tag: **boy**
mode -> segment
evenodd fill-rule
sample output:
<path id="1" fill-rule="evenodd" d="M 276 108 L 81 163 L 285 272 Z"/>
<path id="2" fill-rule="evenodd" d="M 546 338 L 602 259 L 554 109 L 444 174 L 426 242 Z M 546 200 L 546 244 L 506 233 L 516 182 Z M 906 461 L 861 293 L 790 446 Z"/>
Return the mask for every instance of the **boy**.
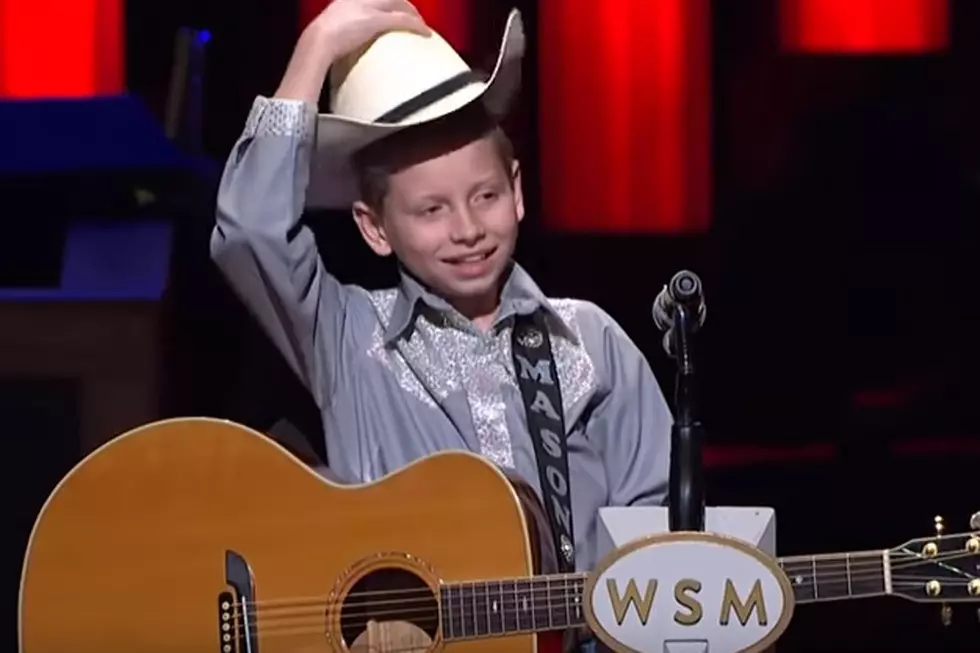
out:
<path id="1" fill-rule="evenodd" d="M 313 395 L 323 415 L 330 470 L 347 482 L 369 482 L 440 449 L 469 449 L 521 475 L 544 497 L 566 563 L 584 571 L 594 566 L 597 511 L 601 506 L 660 505 L 666 494 L 671 416 L 661 391 L 645 359 L 619 326 L 595 305 L 579 300 L 548 300 L 512 256 L 524 210 L 519 163 L 498 123 L 518 86 L 525 37 L 519 15 L 512 11 L 494 73 L 483 82 L 404 0 L 335 0 L 302 33 L 279 89 L 272 99 L 257 98 L 242 137 L 228 160 L 219 192 L 211 256 Z M 380 256 L 396 255 L 403 272 L 399 287 L 376 292 L 341 284 L 329 274 L 317 251 L 312 232 L 299 222 L 305 205 L 350 207 L 365 242 Z M 315 109 L 329 70 L 333 112 L 318 117 Z M 554 360 L 513 359 L 511 353 L 549 351 Z M 538 468 L 545 455 L 555 455 L 555 466 Z M 521 394 L 534 382 L 541 393 Z M 540 427 L 548 417 L 561 427 Z M 516 323 L 524 329 L 512 340 Z"/>

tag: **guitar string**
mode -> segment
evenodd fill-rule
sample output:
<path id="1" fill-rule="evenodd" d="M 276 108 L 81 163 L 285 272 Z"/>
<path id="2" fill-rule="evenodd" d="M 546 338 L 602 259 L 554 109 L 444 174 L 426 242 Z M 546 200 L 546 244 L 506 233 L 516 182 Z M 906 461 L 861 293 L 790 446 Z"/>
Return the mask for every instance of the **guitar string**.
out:
<path id="1" fill-rule="evenodd" d="M 440 603 L 433 594 L 423 598 L 415 598 L 404 600 L 390 600 L 367 603 L 327 603 L 311 604 L 298 608 L 281 609 L 269 608 L 256 609 L 250 604 L 249 615 L 266 618 L 277 617 L 289 617 L 303 613 L 320 614 L 383 606 L 402 606 L 421 603 L 432 603 L 421 610 L 437 609 L 439 603 L 451 609 L 459 608 L 468 610 L 476 605 L 509 604 L 529 602 L 533 604 L 528 608 L 513 608 L 519 611 L 527 611 L 537 609 L 548 609 L 565 606 L 574 607 L 569 599 L 582 600 L 584 594 L 576 589 L 556 588 L 549 592 L 541 590 L 532 597 L 521 597 L 526 600 L 516 598 L 512 600 L 495 599 L 491 600 L 484 596 L 473 595 L 459 601 L 443 598 Z M 900 576 L 893 579 L 892 586 L 909 587 L 926 585 L 921 578 L 913 576 Z M 956 588 L 966 587 L 969 583 L 970 579 L 954 579 L 943 582 L 944 586 L 952 586 Z M 814 597 L 798 598 L 797 601 L 820 600 L 819 592 Z M 878 592 L 868 592 L 868 594 L 885 594 L 885 588 Z M 845 596 L 826 597 L 830 601 Z M 539 599 L 543 596 L 546 600 L 543 606 Z M 976 599 L 980 603 L 980 595 Z"/>
<path id="2" fill-rule="evenodd" d="M 282 637 L 323 636 L 325 628 L 323 620 L 343 611 L 344 603 L 324 601 L 329 597 L 310 597 L 305 599 L 286 599 L 252 602 L 248 604 L 247 614 L 256 618 L 263 635 Z M 390 616 L 403 620 L 416 613 L 421 619 L 411 619 L 416 624 L 438 624 L 441 616 L 437 599 L 428 588 L 387 590 L 349 594 L 346 599 L 367 595 L 384 596 L 400 595 L 408 597 L 424 593 L 423 599 L 433 604 L 422 608 L 405 608 L 372 614 L 363 619 L 344 620 L 343 628 L 365 628 L 369 621 Z M 893 573 L 898 570 L 946 562 L 977 555 L 966 551 L 944 553 L 928 558 L 910 552 L 892 551 L 892 589 L 923 587 L 923 578 Z M 523 614 L 524 621 L 543 611 L 558 610 L 569 613 L 583 609 L 568 603 L 569 597 L 582 597 L 576 587 L 555 587 L 553 583 L 549 593 L 548 587 L 531 586 L 532 597 L 542 593 L 550 594 L 545 605 L 532 605 L 529 610 L 516 606 L 505 608 L 495 620 L 516 619 L 514 615 Z M 851 560 L 851 583 L 858 583 L 869 578 L 883 579 L 882 560 Z M 846 578 L 847 572 L 826 572 L 827 566 L 846 570 L 846 561 L 816 559 L 819 578 L 817 586 L 832 582 L 831 578 Z M 812 572 L 812 560 L 809 564 L 804 558 L 782 559 L 784 567 L 788 562 L 798 566 L 803 571 Z M 945 580 L 947 586 L 962 587 L 969 583 L 967 579 Z M 578 582 L 584 579 L 583 574 L 569 574 L 561 578 Z M 360 602 L 355 607 L 364 608 L 385 604 L 384 602 Z M 407 601 L 397 601 L 401 606 L 418 600 L 411 598 Z M 864 573 L 864 568 L 875 567 L 875 573 Z M 554 628 L 542 627 L 525 631 L 530 632 Z M 934 597 L 933 602 L 942 602 L 942 597 Z M 530 578 L 512 580 L 536 582 Z M 486 606 L 488 617 L 491 606 L 489 601 Z M 282 623 L 291 617 L 295 623 Z M 290 611 L 289 607 L 299 607 L 299 611 Z M 303 607 L 316 610 L 309 614 Z M 240 610 L 236 610 L 235 615 L 240 618 Z M 461 617 L 471 617 L 465 611 Z M 410 651 L 419 647 L 415 646 L 406 648 Z M 522 603 L 516 596 L 513 602 Z M 276 610 L 273 605 L 279 606 L 282 610 Z M 474 597 L 466 597 L 469 603 Z"/>
<path id="3" fill-rule="evenodd" d="M 873 570 L 880 575 L 884 575 L 882 553 L 875 554 L 861 554 L 864 559 L 855 556 L 850 563 L 842 560 L 817 560 L 818 572 L 821 577 L 821 582 L 831 582 L 839 576 L 845 577 L 849 569 L 852 574 L 865 568 Z M 524 594 L 531 585 L 537 585 L 570 581 L 584 583 L 587 575 L 583 573 L 568 574 L 543 577 L 531 577 L 452 583 L 448 586 L 470 589 L 472 586 L 485 584 L 514 585 L 517 592 L 516 583 L 527 584 L 519 590 Z M 431 595 L 432 591 L 428 588 L 405 588 L 407 589 L 365 590 L 349 593 L 348 597 L 384 596 Z M 907 558 L 912 565 L 944 561 L 944 556 L 959 556 L 960 552 L 946 553 L 927 560 L 918 555 L 905 552 L 891 552 L 892 569 L 902 568 L 900 563 L 895 559 Z M 257 602 L 259 606 L 286 605 L 311 602 L 321 602 L 329 597 L 322 595 L 287 599 L 270 599 Z M 812 573 L 814 562 L 799 558 L 785 558 L 780 561 L 784 571 L 788 576 L 801 575 L 788 571 L 787 564 L 799 564 L 798 571 L 808 575 Z"/>
<path id="4" fill-rule="evenodd" d="M 369 608 L 390 605 L 404 606 L 409 604 L 428 603 L 437 604 L 437 596 L 428 591 L 424 596 L 365 602 L 349 601 L 319 601 L 296 607 L 264 607 L 249 603 L 249 614 L 268 616 L 283 614 L 289 616 L 304 611 L 311 610 L 318 614 L 335 610 Z M 585 593 L 579 588 L 563 586 L 562 587 L 536 588 L 519 596 L 508 597 L 507 603 L 533 602 L 536 606 L 540 606 L 539 599 L 543 597 L 551 603 L 546 606 L 563 605 L 573 598 L 581 599 Z M 441 598 L 441 604 L 452 606 L 457 603 L 465 602 L 467 610 L 478 601 L 482 604 L 505 603 L 503 598 L 491 599 L 487 593 L 475 593 L 467 596 Z M 920 577 L 899 575 L 892 578 L 893 586 L 897 583 L 907 586 L 924 583 Z M 858 584 L 871 578 L 882 580 L 880 575 L 869 575 L 855 578 L 852 574 L 851 584 Z M 971 579 L 955 579 L 949 584 L 961 583 L 965 586 Z M 829 582 L 844 584 L 845 580 L 821 581 L 819 585 L 825 585 Z M 807 586 L 793 585 L 794 591 Z M 819 599 L 819 586 L 818 591 L 814 599 Z"/>
<path id="5" fill-rule="evenodd" d="M 846 582 L 847 576 L 854 582 L 875 578 L 884 578 L 883 556 L 868 554 L 868 559 L 853 558 L 849 563 L 843 560 L 818 560 L 814 562 L 793 558 L 783 559 L 783 572 L 790 577 L 799 575 L 812 576 L 815 564 L 819 583 Z M 522 594 L 548 591 L 543 585 L 551 584 L 553 590 L 558 582 L 573 582 L 584 583 L 587 575 L 580 573 L 536 578 L 532 577 L 453 583 L 446 584 L 452 588 L 469 589 L 474 585 L 501 586 L 500 590 L 511 591 L 506 585 L 525 584 L 522 588 L 513 588 Z M 891 567 L 894 581 L 894 571 L 911 567 L 931 565 L 942 562 L 947 562 L 974 555 L 966 551 L 940 553 L 930 558 L 907 552 L 891 552 Z M 433 595 L 432 588 L 425 587 L 381 590 L 362 590 L 346 594 L 345 600 L 373 597 L 392 597 L 405 598 L 420 597 L 424 601 Z M 331 600 L 329 595 L 261 600 L 249 603 L 250 606 L 262 608 L 295 606 L 299 607 L 309 604 L 322 604 Z M 787 568 L 787 562 L 792 562 L 794 569 Z M 357 605 L 371 604 L 365 602 Z"/>
<path id="6" fill-rule="evenodd" d="M 426 592 L 426 596 L 420 599 L 407 599 L 345 604 L 321 602 L 298 609 L 279 608 L 264 608 L 260 611 L 256 610 L 254 603 L 249 605 L 248 613 L 261 619 L 264 625 L 272 624 L 274 619 L 302 618 L 304 616 L 313 617 L 319 620 L 352 607 L 367 608 L 389 605 L 398 605 L 400 609 L 370 614 L 365 621 L 383 616 L 404 617 L 412 613 L 424 613 L 431 616 L 440 610 L 435 596 Z M 566 610 L 581 609 L 568 603 L 569 597 L 581 599 L 581 593 L 574 588 L 558 588 L 552 587 L 550 592 L 545 588 L 537 588 L 531 592 L 531 601 L 536 604 L 528 608 L 514 607 L 509 610 L 515 613 L 557 609 Z M 898 575 L 892 575 L 892 589 L 899 588 L 922 587 L 924 583 L 921 577 Z M 489 615 L 493 601 L 475 595 L 466 597 L 466 612 L 472 606 L 475 612 L 477 607 L 485 607 Z M 970 579 L 963 578 L 944 581 L 947 586 L 965 587 Z M 409 603 L 419 603 L 421 600 L 431 605 L 416 608 L 406 607 Z M 547 602 L 542 606 L 537 600 L 536 595 L 547 594 Z M 851 583 L 858 583 L 869 577 L 857 578 L 852 574 Z M 453 601 L 447 601 L 444 597 L 443 604 L 452 608 Z M 516 596 L 512 603 L 524 603 Z M 820 599 L 816 596 L 812 599 L 804 599 L 800 602 Z M 942 601 L 941 597 L 934 597 L 935 602 Z M 352 620 L 351 624 L 358 625 L 358 620 Z M 874 575 L 876 579 L 881 577 L 880 572 Z M 824 584 L 828 581 L 822 579 L 819 584 Z"/>
<path id="7" fill-rule="evenodd" d="M 496 635 L 500 636 L 574 628 L 585 624 L 584 610 L 558 601 L 526 610 L 513 607 L 501 610 L 491 615 L 489 605 L 485 614 L 477 615 L 477 611 L 463 613 L 459 620 L 462 633 L 449 639 L 469 639 Z M 432 607 L 383 611 L 365 617 L 341 620 L 341 630 L 353 629 L 359 631 L 366 629 L 371 621 L 383 621 L 387 618 L 410 623 L 421 629 L 428 627 L 435 629 L 442 623 L 442 631 L 446 632 L 446 623 L 453 624 L 452 617 L 441 616 L 437 605 Z M 337 614 L 329 612 L 325 615 L 321 613 L 294 616 L 291 623 L 261 615 L 253 624 L 265 635 L 284 636 L 323 635 L 325 630 L 324 618 L 337 618 Z M 514 627 L 498 633 L 489 632 L 493 623 L 499 623 L 502 629 L 509 621 Z M 895 584 L 901 586 L 921 586 L 921 579 L 914 581 L 899 580 Z M 567 613 L 564 617 L 568 623 L 555 624 L 554 611 Z M 476 620 L 482 623 L 486 618 L 487 633 L 477 634 Z M 946 583 L 964 587 L 968 581 L 961 580 L 956 583 Z M 580 610 L 584 616 L 573 618 L 569 615 Z M 531 627 L 519 628 L 520 623 L 532 622 Z M 548 621 L 548 624 L 535 625 L 534 621 Z M 934 600 L 940 603 L 941 597 Z M 467 635 L 466 630 L 474 631 Z M 800 601 L 805 603 L 813 600 Z"/>
<path id="8" fill-rule="evenodd" d="M 264 623 L 271 623 L 272 618 L 285 619 L 292 617 L 301 617 L 300 613 L 305 613 L 311 617 L 320 618 L 343 610 L 345 604 L 336 602 L 328 603 L 322 600 L 302 608 L 289 610 L 285 606 L 278 610 L 266 608 L 259 614 L 251 603 L 248 612 L 262 618 Z M 415 608 L 415 612 L 431 613 L 437 610 L 436 598 L 429 591 L 421 590 L 426 594 L 422 597 L 397 600 L 366 602 L 348 602 L 348 607 L 375 608 L 385 605 L 397 604 L 400 608 L 390 616 L 404 615 L 412 611 L 407 604 L 423 602 L 431 604 L 425 607 Z M 547 588 L 532 589 L 530 600 L 536 602 L 539 595 L 546 593 L 548 602 L 547 606 L 536 605 L 537 609 L 553 609 L 557 606 L 567 605 L 570 597 L 578 598 L 582 595 L 574 588 L 552 588 L 550 593 Z M 892 581 L 893 590 L 896 586 L 903 587 L 923 586 L 922 578 L 900 576 L 894 575 Z M 479 605 L 473 600 L 479 598 L 481 604 L 485 598 L 470 596 L 465 598 L 468 604 Z M 856 577 L 852 572 L 851 583 L 859 583 L 868 576 L 864 575 Z M 954 586 L 965 585 L 969 580 L 963 579 L 947 582 Z M 371 614 L 370 618 L 385 616 L 383 612 L 379 614 Z M 881 578 L 881 572 L 873 574 L 876 579 Z M 826 584 L 830 579 L 823 578 L 820 584 Z M 442 600 L 447 603 L 452 607 L 452 601 Z M 521 608 L 515 607 L 514 611 L 521 611 Z M 486 607 L 490 609 L 489 600 Z M 519 602 L 515 596 L 514 602 Z"/>
<path id="9" fill-rule="evenodd" d="M 442 608 L 449 611 L 459 610 L 463 613 L 490 611 L 493 604 L 510 604 L 502 610 L 516 613 L 523 612 L 582 609 L 582 604 L 573 605 L 568 599 L 583 599 L 582 593 L 576 592 L 551 592 L 544 603 L 535 599 L 528 608 L 514 607 L 513 603 L 519 603 L 523 601 L 506 601 L 496 600 L 490 601 L 477 597 L 470 597 L 464 606 L 453 602 L 442 601 Z M 296 610 L 284 613 L 266 609 L 260 611 L 250 610 L 248 614 L 266 620 L 278 618 L 285 619 L 292 617 L 334 615 L 348 609 L 361 608 L 366 606 L 329 605 L 324 604 L 319 606 L 308 606 L 301 610 Z M 407 601 L 393 601 L 371 604 L 372 609 L 379 605 L 398 606 L 398 608 L 387 612 L 373 613 L 369 616 L 401 614 L 407 612 L 402 608 L 408 603 L 419 603 L 418 599 Z M 921 579 L 913 577 L 902 577 L 892 583 L 902 588 L 924 586 Z M 410 607 L 407 611 L 422 612 L 435 612 L 441 608 L 433 596 L 425 601 L 431 604 L 423 607 Z M 969 581 L 965 579 L 944 582 L 945 587 L 965 588 Z M 819 595 L 814 597 L 797 598 L 796 601 L 802 603 L 820 601 Z M 847 598 L 842 596 L 826 597 L 826 601 Z M 869 594 L 886 595 L 883 591 Z M 502 609 L 498 609 L 494 614 L 500 614 Z M 942 597 L 936 597 L 936 601 L 941 601 Z"/>

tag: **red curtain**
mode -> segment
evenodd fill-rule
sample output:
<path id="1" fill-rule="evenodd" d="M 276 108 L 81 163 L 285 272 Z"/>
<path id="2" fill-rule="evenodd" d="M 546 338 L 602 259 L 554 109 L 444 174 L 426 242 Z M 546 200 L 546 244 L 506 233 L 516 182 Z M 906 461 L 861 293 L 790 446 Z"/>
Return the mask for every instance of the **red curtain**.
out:
<path id="1" fill-rule="evenodd" d="M 948 44 L 949 0 L 780 0 L 780 36 L 784 50 L 806 53 L 851 54 L 927 53 L 944 49 Z"/>
<path id="2" fill-rule="evenodd" d="M 30 98 L 85 97 L 123 92 L 124 84 L 124 0 L 0 0 L 0 98 Z"/>
<path id="3" fill-rule="evenodd" d="M 560 231 L 670 234 L 698 232 L 707 228 L 710 216 L 710 29 L 709 0 L 621 0 L 602 2 L 572 2 L 568 0 L 539 0 L 539 44 L 540 136 L 544 219 L 550 229 Z"/>

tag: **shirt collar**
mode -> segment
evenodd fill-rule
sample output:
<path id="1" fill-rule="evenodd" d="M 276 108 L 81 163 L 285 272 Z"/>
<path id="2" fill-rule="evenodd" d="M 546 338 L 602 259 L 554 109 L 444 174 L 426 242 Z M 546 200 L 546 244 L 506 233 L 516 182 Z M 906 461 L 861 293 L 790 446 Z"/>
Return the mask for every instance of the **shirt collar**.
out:
<path id="1" fill-rule="evenodd" d="M 504 321 L 516 315 L 528 315 L 540 310 L 545 315 L 546 323 L 553 332 L 577 344 L 578 339 L 574 331 L 557 312 L 544 294 L 531 277 L 516 261 L 511 266 L 501 292 L 501 306 L 496 322 Z M 403 268 L 400 268 L 401 281 L 398 290 L 398 294 L 384 336 L 385 344 L 389 345 L 404 333 L 414 322 L 416 312 L 420 306 L 425 306 L 443 315 L 455 315 L 455 311 L 444 299 L 434 294 Z"/>

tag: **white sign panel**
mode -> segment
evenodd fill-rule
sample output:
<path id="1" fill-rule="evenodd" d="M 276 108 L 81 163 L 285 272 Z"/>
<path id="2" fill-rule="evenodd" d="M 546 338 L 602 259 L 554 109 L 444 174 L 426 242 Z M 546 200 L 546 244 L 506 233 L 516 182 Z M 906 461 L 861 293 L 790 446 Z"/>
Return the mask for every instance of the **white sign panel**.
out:
<path id="1" fill-rule="evenodd" d="M 794 609 L 794 595 L 789 580 L 773 559 L 751 545 L 732 538 L 708 533 L 668 533 L 639 539 L 613 552 L 602 561 L 590 576 L 586 589 L 587 618 L 593 633 L 617 653 L 757 653 L 773 645 L 788 625 Z"/>

